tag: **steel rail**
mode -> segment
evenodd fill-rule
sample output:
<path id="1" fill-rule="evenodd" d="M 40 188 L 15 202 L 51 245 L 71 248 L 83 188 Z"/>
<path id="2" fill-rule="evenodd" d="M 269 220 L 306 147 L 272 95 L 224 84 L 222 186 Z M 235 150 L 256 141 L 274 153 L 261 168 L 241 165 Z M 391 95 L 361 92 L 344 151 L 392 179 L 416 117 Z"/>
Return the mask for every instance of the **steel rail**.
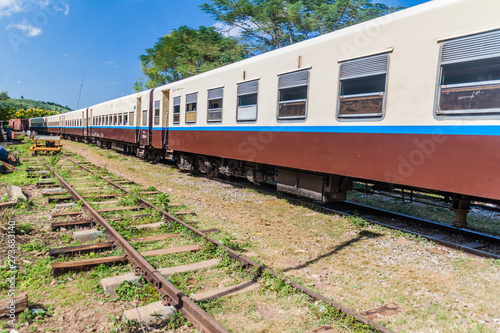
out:
<path id="1" fill-rule="evenodd" d="M 370 325 L 382 333 L 394 333 L 393 331 L 370 319 L 369 318 L 357 313 L 353 310 L 342 305 L 312 290 L 307 288 L 292 280 L 278 273 L 266 266 L 258 263 L 240 254 L 221 243 L 207 236 L 201 231 L 198 230 L 167 212 L 144 199 L 138 196 L 119 185 L 99 175 L 98 176 L 104 181 L 130 195 L 137 197 L 140 201 L 143 204 L 162 213 L 164 217 L 173 222 L 177 222 L 189 230 L 217 246 L 227 251 L 230 257 L 241 262 L 247 266 L 255 267 L 259 273 L 266 272 L 270 274 L 276 278 L 280 279 L 309 296 L 332 306 L 336 309 L 352 317 L 365 324 Z M 95 172 L 64 155 L 63 157 L 83 169 L 94 175 L 98 175 Z"/>
<path id="2" fill-rule="evenodd" d="M 347 201 L 344 201 L 343 204 L 353 207 L 351 209 L 361 208 L 375 214 L 379 214 L 391 216 L 395 218 L 402 219 L 417 223 L 422 223 L 444 230 L 460 235 L 469 237 L 473 237 L 495 244 L 500 244 L 500 237 L 493 235 L 466 228 L 460 228 L 454 227 L 449 225 L 420 218 L 400 213 L 385 210 Z"/>
<path id="3" fill-rule="evenodd" d="M 202 309 L 192 300 L 178 289 L 167 279 L 157 271 L 155 267 L 148 263 L 144 257 L 126 241 L 99 213 L 58 174 L 56 173 L 54 169 L 39 156 L 39 158 L 51 172 L 71 194 L 75 200 L 81 201 L 91 216 L 95 218 L 98 223 L 105 228 L 106 232 L 120 248 L 124 250 L 127 259 L 134 265 L 136 274 L 141 274 L 147 282 L 151 283 L 157 291 L 161 294 L 166 305 L 171 305 L 183 313 L 188 321 L 198 328 L 205 332 L 222 332 L 229 333 L 229 331 Z"/>

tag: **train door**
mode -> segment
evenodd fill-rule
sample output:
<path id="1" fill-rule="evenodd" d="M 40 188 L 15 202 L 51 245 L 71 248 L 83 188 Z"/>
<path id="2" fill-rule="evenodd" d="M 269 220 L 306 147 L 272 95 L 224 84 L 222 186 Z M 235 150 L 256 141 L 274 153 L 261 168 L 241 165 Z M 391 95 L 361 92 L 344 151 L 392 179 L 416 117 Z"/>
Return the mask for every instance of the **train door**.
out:
<path id="1" fill-rule="evenodd" d="M 153 133 L 152 134 L 153 128 L 153 111 L 154 97 L 153 92 L 154 94 L 154 89 L 155 88 L 151 89 L 149 97 L 148 124 L 148 141 L 147 145 L 150 146 L 152 145 L 152 141 Z"/>
<path id="2" fill-rule="evenodd" d="M 171 91 L 167 90 L 162 92 L 162 118 L 161 123 L 163 128 L 162 129 L 162 148 L 167 148 L 168 142 L 168 138 L 169 116 L 170 94 L 170 92 Z"/>
<path id="3" fill-rule="evenodd" d="M 81 114 L 80 126 L 82 127 L 81 129 L 81 133 L 84 138 L 86 135 L 86 129 L 84 125 L 85 121 L 85 111 L 82 111 Z"/>

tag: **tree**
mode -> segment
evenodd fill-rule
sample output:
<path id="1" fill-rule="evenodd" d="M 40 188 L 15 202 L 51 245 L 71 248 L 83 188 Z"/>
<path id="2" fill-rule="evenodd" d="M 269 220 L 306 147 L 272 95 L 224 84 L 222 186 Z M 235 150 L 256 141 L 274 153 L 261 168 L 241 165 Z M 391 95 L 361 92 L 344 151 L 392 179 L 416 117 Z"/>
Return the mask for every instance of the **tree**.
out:
<path id="1" fill-rule="evenodd" d="M 16 111 L 16 109 L 12 107 L 4 107 L 0 108 L 0 121 L 8 122 L 11 119 L 15 118 L 14 115 Z"/>
<path id="2" fill-rule="evenodd" d="M 263 52 L 289 45 L 299 41 L 313 37 L 390 13 L 403 7 L 394 8 L 378 3 L 372 4 L 370 0 L 211 0 L 211 3 L 206 3 L 200 6 L 203 11 L 209 14 L 217 21 L 221 22 L 229 28 L 235 28 L 241 30 L 241 39 L 252 46 L 255 53 Z"/>
<path id="3" fill-rule="evenodd" d="M 11 98 L 9 97 L 7 92 L 0 92 L 0 101 L 7 100 Z"/>
<path id="4" fill-rule="evenodd" d="M 223 36 L 212 27 L 200 27 L 196 30 L 182 25 L 181 27 L 160 38 L 153 48 L 146 49 L 146 53 L 140 56 L 142 68 L 145 78 L 135 82 L 134 87 L 135 91 L 152 88 L 171 82 L 186 78 L 245 58 L 249 54 L 243 45 L 239 44 L 235 38 Z"/>
<path id="5" fill-rule="evenodd" d="M 20 109 L 16 111 L 12 117 L 12 118 L 16 119 L 31 118 L 48 116 L 55 115 L 59 114 L 59 112 L 55 111 L 39 109 L 31 108 L 27 109 L 29 110 Z"/>

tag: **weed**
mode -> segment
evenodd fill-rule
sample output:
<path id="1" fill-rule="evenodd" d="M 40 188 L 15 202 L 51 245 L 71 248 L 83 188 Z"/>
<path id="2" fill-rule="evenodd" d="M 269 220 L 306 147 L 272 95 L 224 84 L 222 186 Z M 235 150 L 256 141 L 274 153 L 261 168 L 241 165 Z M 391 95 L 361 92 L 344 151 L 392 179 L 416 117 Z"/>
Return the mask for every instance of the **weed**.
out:
<path id="1" fill-rule="evenodd" d="M 21 223 L 16 223 L 15 229 L 15 233 L 18 234 L 29 234 L 34 230 L 34 226 L 28 222 L 19 222 Z"/>
<path id="2" fill-rule="evenodd" d="M 123 281 L 120 285 L 116 290 L 117 295 L 116 298 L 120 300 L 130 301 L 134 300 L 138 300 L 142 302 L 151 302 L 155 301 L 159 299 L 161 295 L 156 291 L 152 285 L 147 283 L 142 277 L 138 282 Z"/>
<path id="3" fill-rule="evenodd" d="M 276 292 L 278 295 L 286 297 L 294 295 L 298 293 L 297 289 L 282 279 L 275 277 L 269 272 L 265 272 L 262 274 L 263 284 L 263 289 Z"/>
<path id="4" fill-rule="evenodd" d="M 236 237 L 231 235 L 229 236 L 225 236 L 225 237 L 221 239 L 221 243 L 227 247 L 235 251 L 243 251 L 246 244 L 243 244 L 236 242 L 235 243 Z"/>
<path id="5" fill-rule="evenodd" d="M 156 194 L 153 202 L 156 206 L 165 211 L 167 211 L 169 207 L 170 199 L 169 200 L 169 195 L 164 193 L 159 193 L 157 194 Z"/>
<path id="6" fill-rule="evenodd" d="M 191 325 L 187 320 L 182 314 L 181 312 L 177 311 L 172 314 L 172 315 L 167 323 L 166 328 L 175 331 L 181 328 L 182 327 L 186 326 L 190 327 Z"/>
<path id="7" fill-rule="evenodd" d="M 24 312 L 20 313 L 18 317 L 18 324 L 19 326 L 25 323 L 27 323 L 31 324 L 35 322 L 37 323 L 41 323 L 47 318 L 52 316 L 53 314 L 52 308 L 50 306 L 46 309 L 45 308 L 29 309 L 25 309 Z"/>
<path id="8" fill-rule="evenodd" d="M 137 197 L 133 195 L 128 195 L 120 198 L 119 203 L 119 205 L 128 206 L 136 206 L 140 203 L 140 199 Z"/>
<path id="9" fill-rule="evenodd" d="M 62 154 L 58 154 L 50 156 L 48 163 L 49 165 L 53 167 L 58 163 L 62 156 Z"/>
<path id="10" fill-rule="evenodd" d="M 153 186 L 149 186 L 147 189 L 147 191 L 157 191 L 157 188 Z"/>
<path id="11" fill-rule="evenodd" d="M 369 226 L 371 224 L 368 221 L 360 217 L 358 212 L 354 212 L 353 216 L 348 217 L 347 220 L 354 225 L 360 228 L 365 228 Z"/>
<path id="12" fill-rule="evenodd" d="M 15 207 L 18 210 L 22 210 L 27 211 L 33 209 L 35 206 L 32 201 L 28 200 L 24 200 L 22 199 L 20 200 L 19 200 Z"/>
<path id="13" fill-rule="evenodd" d="M 42 243 L 38 240 L 34 239 L 28 242 L 29 243 L 19 245 L 19 248 L 23 250 L 31 252 L 34 251 L 38 251 L 44 253 L 47 251 L 47 247 Z"/>
<path id="14" fill-rule="evenodd" d="M 341 324 L 344 328 L 350 328 L 349 331 L 360 332 L 376 332 L 379 331 L 369 325 L 360 322 L 355 318 L 344 313 L 337 309 L 333 306 L 320 301 L 318 301 L 313 304 L 309 306 L 312 312 L 316 317 L 320 319 L 320 325 L 328 324 L 333 322 Z"/>

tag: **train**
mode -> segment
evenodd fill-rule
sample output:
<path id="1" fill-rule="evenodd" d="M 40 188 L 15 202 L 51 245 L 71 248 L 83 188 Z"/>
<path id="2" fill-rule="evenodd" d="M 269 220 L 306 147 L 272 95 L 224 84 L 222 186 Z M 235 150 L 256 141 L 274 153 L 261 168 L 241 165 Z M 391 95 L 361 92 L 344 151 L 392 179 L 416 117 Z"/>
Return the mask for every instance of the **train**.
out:
<path id="1" fill-rule="evenodd" d="M 152 161 L 172 160 L 182 169 L 214 176 L 222 175 L 244 177 L 256 184 L 273 183 L 281 191 L 324 202 L 345 200 L 354 180 L 433 193 L 451 197 L 451 208 L 456 214 L 454 225 L 464 227 L 471 201 L 500 203 L 500 25 L 498 0 L 435 0 L 253 57 L 185 79 L 81 109 L 58 115 L 31 119 L 30 128 L 39 133 L 50 133 L 139 156 Z"/>
<path id="2" fill-rule="evenodd" d="M 22 119 L 10 119 L 8 124 L 10 129 L 17 132 L 24 132 L 28 130 L 30 125 L 30 119 L 24 118 Z"/>

